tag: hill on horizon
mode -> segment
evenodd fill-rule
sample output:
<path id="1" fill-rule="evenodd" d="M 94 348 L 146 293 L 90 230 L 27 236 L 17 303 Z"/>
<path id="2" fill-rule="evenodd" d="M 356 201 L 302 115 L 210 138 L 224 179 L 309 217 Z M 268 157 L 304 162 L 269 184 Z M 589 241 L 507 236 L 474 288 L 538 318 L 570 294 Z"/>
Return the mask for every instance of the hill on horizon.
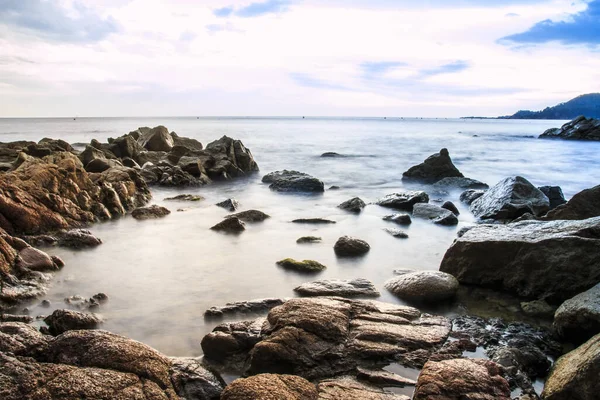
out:
<path id="1" fill-rule="evenodd" d="M 552 107 L 548 107 L 540 111 L 521 110 L 514 114 L 509 116 L 497 117 L 500 119 L 547 119 L 570 120 L 582 115 L 588 118 L 600 118 L 600 93 L 592 93 L 579 96 L 569 101 Z"/>

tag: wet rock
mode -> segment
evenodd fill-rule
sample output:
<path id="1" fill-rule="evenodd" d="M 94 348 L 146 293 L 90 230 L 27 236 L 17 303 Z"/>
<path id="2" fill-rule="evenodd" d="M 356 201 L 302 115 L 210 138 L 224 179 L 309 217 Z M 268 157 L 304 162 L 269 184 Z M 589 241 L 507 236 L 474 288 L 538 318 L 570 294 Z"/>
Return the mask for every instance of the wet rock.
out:
<path id="1" fill-rule="evenodd" d="M 396 238 L 402 239 L 406 239 L 409 238 L 409 235 L 405 232 L 399 229 L 391 228 L 384 228 L 384 232 L 385 231 Z"/>
<path id="2" fill-rule="evenodd" d="M 504 179 L 486 192 L 471 204 L 471 210 L 475 216 L 482 219 L 511 220 L 515 219 L 528 212 L 536 216 L 540 216 L 544 214 L 548 211 L 550 206 L 548 198 L 543 193 L 524 178 L 519 176 Z"/>
<path id="3" fill-rule="evenodd" d="M 284 171 L 278 171 L 265 175 L 262 180 L 263 183 L 270 183 L 269 189 L 280 192 L 296 192 L 319 193 L 324 192 L 324 185 L 322 181 L 305 173 L 294 171 L 282 170 Z"/>
<path id="4" fill-rule="evenodd" d="M 305 218 L 301 219 L 296 219 L 292 221 L 293 223 L 312 224 L 333 224 L 337 223 L 334 221 L 322 218 Z"/>
<path id="5" fill-rule="evenodd" d="M 57 240 L 58 238 L 57 244 L 62 247 L 79 248 L 95 247 L 102 244 L 102 240 L 92 234 L 89 230 L 81 229 L 74 229 L 57 234 Z"/>
<path id="6" fill-rule="evenodd" d="M 232 233 L 240 233 L 246 229 L 244 223 L 239 219 L 235 217 L 227 218 L 210 228 L 212 230 L 221 232 Z"/>
<path id="7" fill-rule="evenodd" d="M 388 195 L 381 199 L 375 203 L 383 207 L 396 209 L 408 211 L 412 211 L 415 204 L 420 203 L 429 203 L 429 197 L 426 192 L 420 191 L 408 191 L 410 192 L 395 193 Z"/>
<path id="8" fill-rule="evenodd" d="M 343 157 L 345 157 L 344 156 L 338 153 L 334 152 L 326 152 L 322 154 L 321 153 L 321 157 L 326 158 Z"/>
<path id="9" fill-rule="evenodd" d="M 556 332 L 564 339 L 577 344 L 583 343 L 600 332 L 600 283 L 590 289 L 564 302 L 556 311 L 554 318 L 553 327 Z"/>
<path id="10" fill-rule="evenodd" d="M 375 386 L 364 384 L 351 377 L 342 377 L 342 378 L 323 380 L 317 386 L 319 394 L 318 400 L 338 400 L 342 399 L 347 400 L 410 400 L 409 396 L 400 395 L 389 392 Z"/>
<path id="11" fill-rule="evenodd" d="M 528 315 L 540 317 L 552 318 L 556 310 L 556 307 L 554 307 L 549 304 L 544 300 L 536 300 L 528 302 L 521 302 L 520 305 L 523 312 Z"/>
<path id="12" fill-rule="evenodd" d="M 190 201 L 194 202 L 204 200 L 204 197 L 203 197 L 199 195 L 186 194 L 182 194 L 173 197 L 169 197 L 164 199 L 166 201 Z"/>
<path id="13" fill-rule="evenodd" d="M 332 186 L 327 190 L 340 190 L 340 187 L 336 185 L 334 185 Z"/>
<path id="14" fill-rule="evenodd" d="M 216 204 L 216 206 L 220 207 L 232 212 L 237 210 L 239 206 L 239 202 L 237 200 L 233 199 L 228 199 L 223 201 Z"/>
<path id="15" fill-rule="evenodd" d="M 549 129 L 539 136 L 539 138 L 552 139 L 556 138 L 560 139 L 577 140 L 600 140 L 600 119 L 588 118 L 584 116 L 580 116 L 565 124 L 560 128 Z"/>
<path id="16" fill-rule="evenodd" d="M 471 205 L 474 201 L 481 197 L 486 192 L 482 190 L 469 189 L 460 194 L 460 201 L 466 203 L 467 205 Z"/>
<path id="17" fill-rule="evenodd" d="M 290 258 L 286 258 L 277 262 L 276 264 L 286 269 L 295 270 L 301 272 L 305 272 L 310 273 L 319 272 L 327 268 L 325 266 L 317 261 L 309 260 L 298 261 Z"/>
<path id="18" fill-rule="evenodd" d="M 455 214 L 448 210 L 433 204 L 426 204 L 423 203 L 419 204 L 415 204 L 413 210 L 413 217 L 428 219 L 434 223 L 439 225 L 450 226 L 458 224 L 458 219 Z"/>
<path id="19" fill-rule="evenodd" d="M 167 128 L 163 126 L 158 126 L 148 131 L 143 132 L 138 141 L 141 146 L 150 151 L 159 151 L 170 152 L 174 145 L 174 142 Z M 132 155 L 126 155 L 130 157 Z"/>
<path id="20" fill-rule="evenodd" d="M 449 178 L 444 178 L 434 183 L 433 186 L 436 190 L 459 189 L 487 189 L 490 187 L 488 185 L 482 182 L 473 179 L 462 177 L 447 177 Z"/>
<path id="21" fill-rule="evenodd" d="M 295 288 L 294 291 L 303 296 L 329 296 L 352 297 L 358 297 L 362 296 L 371 297 L 379 297 L 380 295 L 373 283 L 366 279 L 359 278 L 352 280 L 322 280 L 305 283 Z"/>
<path id="22" fill-rule="evenodd" d="M 225 218 L 237 218 L 245 222 L 251 223 L 256 222 L 261 222 L 271 217 L 259 210 L 249 210 L 230 215 Z"/>
<path id="23" fill-rule="evenodd" d="M 455 296 L 459 286 L 458 281 L 452 275 L 437 271 L 416 271 L 410 273 L 404 274 L 389 280 L 385 283 L 385 287 L 396 296 L 409 301 L 426 302 L 437 302 L 451 299 Z"/>
<path id="24" fill-rule="evenodd" d="M 343 236 L 338 239 L 334 246 L 334 250 L 337 256 L 344 257 L 351 257 L 360 256 L 365 254 L 370 251 L 370 245 L 366 241 L 359 239 L 347 236 Z"/>
<path id="25" fill-rule="evenodd" d="M 560 205 L 564 204 L 567 202 L 560 186 L 544 186 L 537 188 L 541 191 L 548 197 L 550 204 L 550 210 L 554 209 Z"/>
<path id="26" fill-rule="evenodd" d="M 131 214 L 134 219 L 140 220 L 155 219 L 164 217 L 170 214 L 170 211 L 166 208 L 161 206 L 155 205 L 147 207 L 143 207 L 133 210 Z"/>
<path id="27" fill-rule="evenodd" d="M 207 369 L 202 363 L 201 358 L 171 358 L 170 378 L 177 395 L 184 399 L 219 400 L 222 392 L 226 385 L 222 378 L 217 374 Z"/>
<path id="28" fill-rule="evenodd" d="M 46 300 L 43 300 L 40 304 L 41 307 L 45 308 L 49 308 L 51 306 L 51 302 L 49 300 L 45 299 Z"/>
<path id="29" fill-rule="evenodd" d="M 360 213 L 365 206 L 366 208 L 366 205 L 363 200 L 357 197 L 354 198 L 344 202 L 339 205 L 338 204 L 338 208 L 351 212 L 356 213 Z"/>
<path id="30" fill-rule="evenodd" d="M 265 322 L 265 318 L 260 318 L 250 321 L 233 322 L 221 324 L 214 328 L 212 332 L 204 336 L 201 343 L 204 356 L 211 361 L 228 365 L 237 363 L 241 360 L 243 364 L 249 352 L 261 339 L 261 333 L 262 327 Z"/>
<path id="31" fill-rule="evenodd" d="M 542 398 L 546 400 L 570 400 L 574 399 L 589 400 L 597 399 L 600 388 L 600 381 L 597 376 L 600 376 L 600 335 L 596 335 L 580 347 L 565 355 L 558 359 L 546 381 L 542 395 Z"/>
<path id="32" fill-rule="evenodd" d="M 457 239 L 447 251 L 441 263 L 440 270 L 454 275 L 461 283 L 502 289 L 526 298 L 536 299 L 543 298 L 553 302 L 561 302 L 593 286 L 600 281 L 600 271 L 597 267 L 600 262 L 600 255 L 596 250 L 600 244 L 600 238 L 597 233 L 600 228 L 600 217 L 579 221 L 553 221 L 549 222 L 527 221 L 506 225 L 482 225 L 473 227 L 461 237 Z M 569 268 L 565 268 L 564 260 L 569 260 Z"/>
<path id="33" fill-rule="evenodd" d="M 12 353 L 18 356 L 37 356 L 45 347 L 48 341 L 48 337 L 43 335 L 32 326 L 21 322 L 2 322 L 0 325 L 0 353 Z"/>
<path id="34" fill-rule="evenodd" d="M 410 225 L 412 222 L 410 215 L 406 214 L 392 214 L 383 217 L 383 220 L 387 221 L 394 222 L 400 225 Z"/>
<path id="35" fill-rule="evenodd" d="M 221 396 L 221 400 L 273 399 L 306 400 L 317 400 L 318 396 L 317 391 L 314 385 L 301 377 L 290 375 L 262 374 L 245 378 L 241 378 L 236 380 L 226 387 Z"/>
<path id="36" fill-rule="evenodd" d="M 276 298 L 263 299 L 229 303 L 224 306 L 216 307 L 212 307 L 205 311 L 204 316 L 207 317 L 222 317 L 226 315 L 234 314 L 255 313 L 264 312 L 269 310 L 284 303 L 285 300 Z"/>
<path id="37" fill-rule="evenodd" d="M 547 213 L 542 219 L 545 220 L 574 220 L 585 219 L 600 216 L 600 184 L 590 189 L 583 190 L 575 195 L 565 204 L 561 205 Z"/>
<path id="38" fill-rule="evenodd" d="M 446 399 L 457 399 L 500 400 L 511 400 L 511 393 L 508 382 L 501 376 L 503 368 L 494 362 L 483 360 L 457 359 L 438 362 L 431 361 L 426 363 L 418 379 L 414 397 L 414 400 L 426 400 L 435 398 Z"/>
<path id="39" fill-rule="evenodd" d="M 376 385 L 388 387 L 398 387 L 415 386 L 417 382 L 394 373 L 383 370 L 375 370 L 362 368 L 358 367 L 357 370 L 357 379 L 371 383 Z"/>
<path id="40" fill-rule="evenodd" d="M 460 215 L 460 213 L 456 206 L 450 201 L 445 201 L 441 207 L 445 209 L 450 211 L 456 215 Z"/>
<path id="41" fill-rule="evenodd" d="M 54 311 L 51 315 L 45 318 L 44 321 L 49 327 L 50 334 L 57 335 L 72 330 L 91 329 L 96 329 L 102 323 L 102 319 L 97 315 L 92 313 L 90 314 L 72 310 L 60 309 Z"/>
<path id="42" fill-rule="evenodd" d="M 444 178 L 453 177 L 463 177 L 462 173 L 456 168 L 452 162 L 447 149 L 443 148 L 437 153 L 429 157 L 422 163 L 412 167 L 404 173 L 402 179 L 405 180 L 415 180 L 432 183 L 436 182 Z"/>
<path id="43" fill-rule="evenodd" d="M 323 241 L 321 237 L 311 236 L 305 236 L 298 239 L 297 239 L 296 243 L 300 244 L 311 243 L 315 243 Z"/>

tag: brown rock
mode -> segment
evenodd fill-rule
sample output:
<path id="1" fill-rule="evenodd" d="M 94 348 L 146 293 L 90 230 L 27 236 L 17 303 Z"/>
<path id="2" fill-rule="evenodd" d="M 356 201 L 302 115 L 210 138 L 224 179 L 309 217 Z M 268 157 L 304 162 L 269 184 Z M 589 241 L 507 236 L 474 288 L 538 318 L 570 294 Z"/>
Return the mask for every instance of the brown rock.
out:
<path id="1" fill-rule="evenodd" d="M 341 378 L 326 380 L 320 382 L 317 387 L 319 394 L 319 400 L 402 400 L 411 400 L 408 396 L 394 394 L 374 386 L 363 384 L 350 377 Z"/>
<path id="2" fill-rule="evenodd" d="M 155 205 L 151 205 L 153 206 L 137 208 L 131 213 L 133 217 L 138 220 L 143 220 L 161 218 L 166 216 L 172 213 L 166 208 L 161 206 Z"/>
<path id="3" fill-rule="evenodd" d="M 262 374 L 246 378 L 241 378 L 236 380 L 226 387 L 221 396 L 221 400 L 246 400 L 250 399 L 273 400 L 317 400 L 318 396 L 315 386 L 301 377 L 289 375 Z"/>
<path id="4" fill-rule="evenodd" d="M 70 330 L 74 330 L 95 329 L 102 323 L 102 319 L 97 315 L 93 313 L 85 313 L 72 310 L 60 309 L 54 311 L 51 315 L 45 318 L 44 321 L 49 327 L 50 334 L 57 335 Z"/>
<path id="5" fill-rule="evenodd" d="M 574 220 L 585 219 L 600 216 L 600 184 L 590 189 L 583 190 L 572 197 L 566 204 L 560 205 L 546 214 L 542 219 L 545 220 Z"/>

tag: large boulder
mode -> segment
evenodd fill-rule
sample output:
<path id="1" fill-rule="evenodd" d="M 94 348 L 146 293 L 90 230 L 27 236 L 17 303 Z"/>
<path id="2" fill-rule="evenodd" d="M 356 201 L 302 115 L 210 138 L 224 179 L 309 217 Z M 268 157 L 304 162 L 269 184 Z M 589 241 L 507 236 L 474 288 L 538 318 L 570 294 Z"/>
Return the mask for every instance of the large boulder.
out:
<path id="1" fill-rule="evenodd" d="M 600 246 L 600 217 L 579 221 L 553 221 L 549 222 L 527 221 L 505 225 L 481 225 L 473 227 L 456 240 L 447 251 L 441 263 L 440 270 L 452 274 L 463 284 L 478 285 L 505 290 L 523 297 L 534 299 L 543 298 L 558 302 L 566 300 L 596 285 L 600 280 L 600 254 L 598 250 Z"/>
<path id="2" fill-rule="evenodd" d="M 550 204 L 548 199 L 545 194 L 524 178 L 519 176 L 506 178 L 488 190 L 471 204 L 471 210 L 475 216 L 484 219 L 507 220 L 513 220 L 521 216 L 526 213 L 530 213 L 536 216 L 544 215 L 550 209 Z"/>
<path id="3" fill-rule="evenodd" d="M 274 191 L 281 192 L 295 192 L 318 193 L 324 192 L 324 183 L 318 179 L 309 175 L 308 174 L 296 171 L 283 170 L 270 173 L 264 176 L 262 180 L 263 183 L 270 183 L 269 188 Z"/>
<path id="4" fill-rule="evenodd" d="M 556 138 L 560 139 L 577 140 L 600 140 L 600 119 L 588 118 L 584 116 L 580 116 L 565 124 L 560 128 L 553 128 L 547 130 L 538 137 L 543 138 L 552 139 Z"/>
<path id="5" fill-rule="evenodd" d="M 419 203 L 414 205 L 413 210 L 413 217 L 428 219 L 434 223 L 440 225 L 450 226 L 458 224 L 458 219 L 454 213 L 449 210 L 436 205 L 423 203 Z"/>
<path id="6" fill-rule="evenodd" d="M 511 392 L 509 384 L 502 376 L 502 367 L 492 361 L 467 359 L 454 359 L 437 362 L 430 361 L 425 365 L 419 376 L 413 400 L 450 399 L 505 400 L 511 400 Z"/>
<path id="7" fill-rule="evenodd" d="M 421 164 L 411 167 L 410 169 L 403 173 L 402 180 L 415 180 L 430 183 L 436 182 L 444 178 L 455 177 L 463 177 L 463 175 L 453 164 L 447 149 L 443 148 L 439 153 L 434 154 L 429 157 Z"/>
<path id="8" fill-rule="evenodd" d="M 318 396 L 315 385 L 300 377 L 291 375 L 261 374 L 251 377 L 238 379 L 234 381 L 226 387 L 221 396 L 221 400 L 275 399 L 288 400 L 317 400 Z"/>
<path id="9" fill-rule="evenodd" d="M 174 142 L 167 128 L 163 126 L 158 126 L 145 132 L 139 137 L 138 142 L 142 147 L 150 151 L 159 151 L 170 152 L 174 145 Z M 126 156 L 134 158 L 132 155 L 129 154 Z"/>
<path id="10" fill-rule="evenodd" d="M 562 338 L 578 344 L 586 341 L 595 335 L 600 333 L 600 282 L 592 288 L 564 302 L 556 311 L 553 324 L 554 329 Z"/>
<path id="11" fill-rule="evenodd" d="M 576 194 L 565 204 L 560 205 L 555 208 L 542 217 L 543 220 L 576 220 L 590 218 L 600 216 L 600 185 L 584 190 Z"/>
<path id="12" fill-rule="evenodd" d="M 138 154 L 144 150 L 143 145 L 138 144 L 138 142 L 130 135 L 126 135 L 119 138 L 112 140 L 108 146 L 108 150 L 118 158 L 130 158 L 136 161 Z"/>
<path id="13" fill-rule="evenodd" d="M 593 400 L 597 399 L 600 392 L 600 381 L 598 378 L 600 375 L 600 333 L 578 348 L 558 359 L 553 367 L 549 376 L 546 381 L 542 395 L 543 400 Z"/>
<path id="14" fill-rule="evenodd" d="M 397 209 L 399 210 L 412 211 L 415 204 L 420 203 L 429 203 L 429 197 L 426 192 L 420 191 L 410 191 L 408 192 L 395 193 L 387 195 L 381 199 L 375 203 L 383 207 Z"/>
<path id="15" fill-rule="evenodd" d="M 459 284 L 455 277 L 449 274 L 437 271 L 417 271 L 407 273 L 391 279 L 385 283 L 385 287 L 395 295 L 405 300 L 420 302 L 437 302 L 452 299 L 456 294 Z"/>

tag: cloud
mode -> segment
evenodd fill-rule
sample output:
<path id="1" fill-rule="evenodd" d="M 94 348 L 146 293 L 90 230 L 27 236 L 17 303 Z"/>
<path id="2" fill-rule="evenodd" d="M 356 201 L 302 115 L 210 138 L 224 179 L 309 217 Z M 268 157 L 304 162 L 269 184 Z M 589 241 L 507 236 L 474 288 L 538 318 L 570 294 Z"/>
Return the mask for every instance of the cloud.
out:
<path id="1" fill-rule="evenodd" d="M 424 69 L 420 71 L 420 77 L 429 77 L 444 74 L 454 73 L 461 72 L 469 68 L 471 66 L 467 61 L 459 60 L 454 62 L 442 65 L 432 68 L 428 69 Z"/>
<path id="2" fill-rule="evenodd" d="M 290 2 L 287 0 L 266 0 L 268 1 L 252 3 L 246 6 L 238 8 L 231 6 L 226 7 L 213 10 L 213 14 L 218 17 L 229 17 L 233 15 L 243 18 L 249 18 L 256 17 L 272 13 L 275 13 L 287 11 Z"/>
<path id="3" fill-rule="evenodd" d="M 311 75 L 303 73 L 290 73 L 290 77 L 294 82 L 300 86 L 311 88 L 320 89 L 325 89 L 346 91 L 355 90 L 351 88 L 346 86 L 345 86 L 332 83 L 312 77 Z"/>
<path id="4" fill-rule="evenodd" d="M 567 19 L 562 21 L 555 21 L 547 19 L 537 23 L 528 30 L 524 32 L 504 37 L 500 40 L 501 44 L 509 42 L 523 44 L 536 44 L 552 42 L 559 42 L 565 44 L 577 44 L 596 45 L 600 44 L 600 0 L 595 0 L 590 2 L 585 10 L 571 16 Z"/>
<path id="5" fill-rule="evenodd" d="M 116 21 L 110 17 L 104 18 L 98 15 L 94 11 L 77 1 L 73 2 L 70 10 L 61 6 L 55 1 L 31 0 L 3 0 L 0 10 L 0 24 L 34 33 L 44 38 L 68 42 L 94 42 L 104 39 L 110 34 L 116 32 L 118 28 Z"/>
<path id="6" fill-rule="evenodd" d="M 234 10 L 234 8 L 230 6 L 228 7 L 219 8 L 214 10 L 213 9 L 213 14 L 218 17 L 227 17 L 231 16 Z"/>
<path id="7" fill-rule="evenodd" d="M 378 77 L 395 68 L 406 66 L 409 64 L 403 62 L 387 61 L 382 62 L 366 62 L 361 64 L 360 67 L 363 70 L 364 78 L 368 79 Z"/>

